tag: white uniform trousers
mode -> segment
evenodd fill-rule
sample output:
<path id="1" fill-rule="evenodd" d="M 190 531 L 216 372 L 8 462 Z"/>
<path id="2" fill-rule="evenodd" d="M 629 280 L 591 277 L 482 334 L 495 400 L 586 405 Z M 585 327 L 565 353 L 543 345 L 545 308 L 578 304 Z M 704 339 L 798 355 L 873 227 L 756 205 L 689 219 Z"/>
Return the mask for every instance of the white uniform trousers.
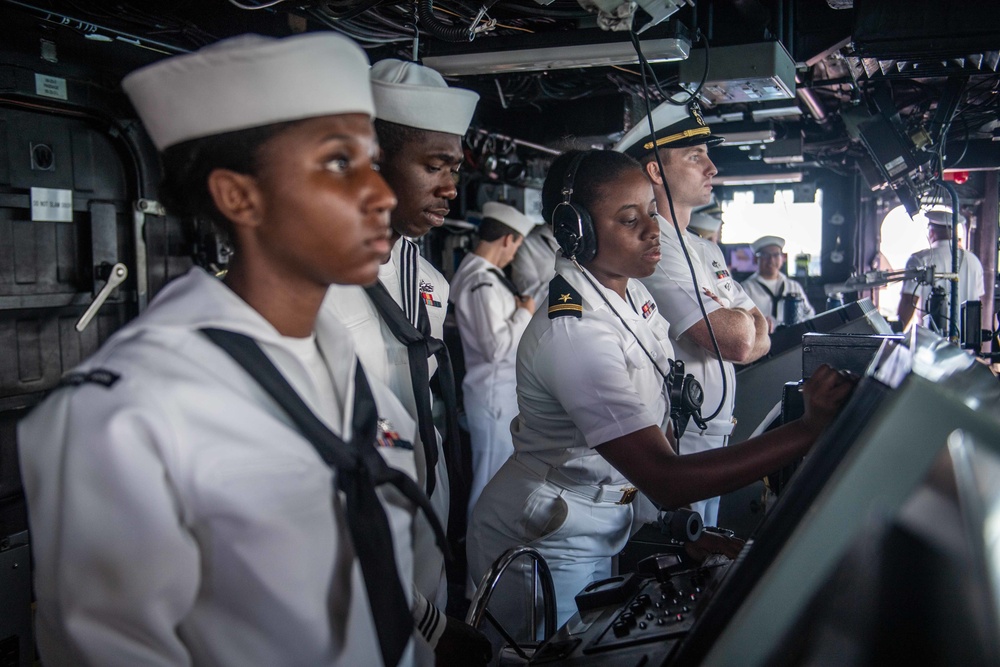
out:
<path id="1" fill-rule="evenodd" d="M 591 582 L 612 576 L 612 558 L 620 552 L 630 536 L 633 520 L 633 506 L 606 501 L 595 501 L 546 480 L 515 457 L 510 457 L 484 491 L 474 511 L 468 534 L 468 551 L 470 574 L 477 583 L 493 562 L 508 549 L 521 545 L 531 546 L 543 556 L 551 572 L 556 595 L 557 625 L 563 625 L 576 611 L 575 596 Z M 529 632 L 531 577 L 530 561 L 525 560 L 520 568 L 510 567 L 502 582 L 502 588 L 495 592 L 490 609 L 504 627 L 520 641 Z"/>

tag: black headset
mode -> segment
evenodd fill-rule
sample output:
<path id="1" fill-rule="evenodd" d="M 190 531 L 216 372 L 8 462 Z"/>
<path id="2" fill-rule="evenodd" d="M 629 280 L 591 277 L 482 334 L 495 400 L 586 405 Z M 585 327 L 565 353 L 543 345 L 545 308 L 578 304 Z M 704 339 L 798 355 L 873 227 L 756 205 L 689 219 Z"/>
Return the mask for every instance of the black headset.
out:
<path id="1" fill-rule="evenodd" d="M 572 198 L 576 175 L 583 160 L 589 155 L 591 151 L 581 151 L 578 155 L 574 156 L 566 171 L 562 192 L 563 200 L 554 209 L 552 215 L 553 234 L 565 257 L 575 259 L 581 263 L 587 263 L 595 257 L 597 252 L 597 239 L 592 219 L 586 208 L 573 203 Z"/>

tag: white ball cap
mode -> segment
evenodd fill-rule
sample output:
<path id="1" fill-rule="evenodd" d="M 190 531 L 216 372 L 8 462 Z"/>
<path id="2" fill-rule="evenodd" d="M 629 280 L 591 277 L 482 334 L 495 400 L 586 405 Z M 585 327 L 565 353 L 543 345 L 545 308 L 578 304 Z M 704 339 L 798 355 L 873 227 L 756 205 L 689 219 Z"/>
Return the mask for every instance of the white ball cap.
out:
<path id="1" fill-rule="evenodd" d="M 769 235 L 758 238 L 750 245 L 755 253 L 759 253 L 764 248 L 772 245 L 776 246 L 781 250 L 783 250 L 785 245 L 785 239 L 777 236 Z"/>
<path id="2" fill-rule="evenodd" d="M 523 236 L 525 236 L 534 228 L 535 223 L 520 211 L 509 205 L 497 202 L 488 202 L 483 205 L 482 213 L 484 218 L 492 218 L 508 226 Z"/>
<path id="3" fill-rule="evenodd" d="M 244 35 L 221 41 L 192 53 L 162 60 L 128 74 L 122 84 L 159 151 L 188 140 L 283 122 L 322 116 L 355 113 L 373 115 L 374 107 L 368 75 L 368 58 L 352 40 L 330 32 L 315 32 L 281 39 L 252 35 Z"/>
<path id="4" fill-rule="evenodd" d="M 419 129 L 464 136 L 470 124 L 479 98 L 477 93 L 465 89 L 449 87 L 442 76 L 436 71 L 416 63 L 392 59 L 377 61 L 371 68 L 371 79 L 377 119 Z"/>

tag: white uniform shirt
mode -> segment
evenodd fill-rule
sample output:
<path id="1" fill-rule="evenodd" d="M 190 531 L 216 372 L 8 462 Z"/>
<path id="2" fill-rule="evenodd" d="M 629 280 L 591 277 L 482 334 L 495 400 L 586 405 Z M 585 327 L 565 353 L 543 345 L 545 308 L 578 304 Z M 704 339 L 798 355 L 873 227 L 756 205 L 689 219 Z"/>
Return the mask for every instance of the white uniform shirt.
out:
<path id="1" fill-rule="evenodd" d="M 368 376 L 384 383 L 400 401 L 413 419 L 417 419 L 407 348 L 395 338 L 361 286 L 330 285 L 321 311 L 333 315 L 349 330 L 359 357 Z M 444 560 L 429 530 L 420 530 L 418 534 L 417 555 L 418 567 L 416 575 L 417 590 L 432 603 L 444 605 L 446 593 L 444 582 Z M 430 325 L 431 336 L 442 339 L 450 286 L 440 273 L 422 256 L 418 259 L 418 297 L 424 301 Z M 447 466 L 439 437 L 435 488 L 430 499 L 442 525 L 448 526 L 450 490 Z M 397 304 L 402 304 L 400 261 L 402 240 L 398 239 L 391 251 L 390 260 L 379 267 L 379 279 Z M 417 472 L 419 485 L 426 490 L 426 460 L 421 447 L 417 447 Z M 428 377 L 432 376 L 438 367 L 434 356 L 428 358 Z"/>
<path id="2" fill-rule="evenodd" d="M 669 421 L 669 406 L 664 391 L 664 378 L 652 364 L 656 363 L 665 374 L 673 351 L 669 338 L 670 325 L 660 315 L 648 291 L 637 280 L 627 283 L 631 304 L 598 283 L 599 291 L 566 259 L 557 260 L 557 270 L 583 297 L 583 317 L 564 316 L 550 319 L 546 308 L 539 308 L 525 332 L 517 356 L 517 386 L 519 414 L 511 428 L 516 452 L 528 452 L 583 484 L 625 484 L 625 477 L 591 448 L 655 424 L 665 432 Z M 612 303 L 618 316 L 601 297 L 601 293 Z M 627 330 L 618 315 L 622 317 L 635 335 Z"/>
<path id="3" fill-rule="evenodd" d="M 677 357 L 685 363 L 685 370 L 700 382 L 704 390 L 703 415 L 707 416 L 716 410 L 722 397 L 722 374 L 717 357 L 683 335 L 702 318 L 699 301 L 703 302 L 706 312 L 710 313 L 722 307 L 751 309 L 756 306 L 731 275 L 721 251 L 717 245 L 687 231 L 682 233 L 693 263 L 699 286 L 707 288 L 717 296 L 724 306 L 696 290 L 673 224 L 660 217 L 661 259 L 654 273 L 642 281 L 655 300 L 663 316 L 669 321 L 671 337 Z M 685 433 L 680 443 L 681 453 L 691 453 L 721 446 L 733 427 L 732 420 L 735 392 L 735 371 L 732 363 L 725 361 L 726 393 L 723 408 L 704 433 L 692 425 Z"/>
<path id="4" fill-rule="evenodd" d="M 983 275 L 983 268 L 979 259 L 973 253 L 959 248 L 958 292 L 959 306 L 966 301 L 979 299 L 985 294 Z M 905 268 L 911 270 L 925 267 L 934 266 L 935 273 L 951 272 L 952 263 L 951 258 L 950 240 L 932 242 L 931 248 L 916 252 L 907 261 Z M 929 305 L 931 286 L 917 283 L 916 279 L 903 282 L 901 293 L 906 294 L 917 295 L 919 299 L 919 308 L 925 312 Z M 950 299 L 951 281 L 944 279 L 936 279 L 934 284 L 944 288 L 947 296 L 946 309 Z"/>
<path id="5" fill-rule="evenodd" d="M 20 457 L 32 531 L 39 648 L 46 665 L 355 665 L 380 663 L 379 645 L 359 565 L 351 546 L 341 497 L 333 494 L 331 471 L 280 408 L 237 363 L 196 330 L 203 327 L 225 328 L 252 336 L 334 433 L 350 434 L 355 356 L 346 331 L 333 318 L 320 316 L 316 328 L 317 342 L 329 367 L 335 395 L 345 396 L 346 405 L 323 407 L 309 372 L 273 327 L 226 286 L 197 268 L 162 289 L 145 313 L 118 332 L 78 370 L 106 369 L 121 376 L 110 386 L 90 382 L 57 390 L 19 425 Z M 413 510 L 394 490 L 380 490 L 392 528 L 397 563 L 405 592 L 411 591 Z M 370 380 L 379 411 L 407 441 L 415 437 L 415 425 L 393 395 L 376 379 Z M 415 475 L 412 450 L 380 447 L 380 451 L 393 466 Z M 403 663 L 413 663 L 415 644 L 411 640 Z"/>
<path id="6" fill-rule="evenodd" d="M 760 276 L 759 272 L 754 272 L 750 277 L 740 283 L 747 294 L 762 313 L 774 319 L 776 325 L 785 325 L 785 302 L 782 297 L 794 294 L 802 299 L 801 318 L 808 319 L 815 316 L 815 311 L 808 300 L 801 284 L 779 272 L 775 288 L 772 289 L 765 279 Z M 778 299 L 776 306 L 771 294 Z M 772 290 L 769 295 L 768 289 Z"/>
<path id="7" fill-rule="evenodd" d="M 486 486 L 471 519 L 468 544 L 470 574 L 477 580 L 501 553 L 513 546 L 527 544 L 538 550 L 548 562 L 555 589 L 558 623 L 565 622 L 574 611 L 573 597 L 591 581 L 611 575 L 611 558 L 623 548 L 631 532 L 652 517 L 643 508 L 652 506 L 642 497 L 630 504 L 618 504 L 623 488 L 631 486 L 624 476 L 592 448 L 653 425 L 665 432 L 670 418 L 664 380 L 654 363 L 666 372 L 672 352 L 667 323 L 658 313 L 649 292 L 637 281 L 628 281 L 627 300 L 601 286 L 595 287 L 566 259 L 558 259 L 557 272 L 581 295 L 582 317 L 561 316 L 550 319 L 546 308 L 538 309 L 523 336 L 517 355 L 518 416 L 511 428 L 516 452 Z M 495 613 L 506 628 L 517 628 L 528 616 L 514 591 L 499 601 Z M 599 484 L 608 497 L 599 501 L 591 495 Z"/>
<path id="8" fill-rule="evenodd" d="M 362 287 L 331 285 L 322 308 L 332 313 L 350 330 L 360 358 L 367 373 L 382 380 L 400 399 L 412 415 L 416 415 L 406 347 L 393 336 L 388 326 L 384 323 Z M 442 339 L 450 287 L 444 276 L 420 255 L 418 272 L 419 296 L 425 303 L 432 337 Z M 389 261 L 379 267 L 379 279 L 396 302 L 402 304 L 399 266 L 401 243 L 401 238 L 393 246 Z M 436 371 L 437 361 L 432 357 L 428 359 L 430 376 Z"/>
<path id="9" fill-rule="evenodd" d="M 472 448 L 472 479 L 470 488 L 469 511 L 474 507 L 483 488 L 513 451 L 509 425 L 517 413 L 515 366 L 518 343 L 531 318 L 530 311 L 518 307 L 513 293 L 505 284 L 500 269 L 484 258 L 471 253 L 464 257 L 452 281 L 451 292 L 464 353 L 466 372 L 463 382 L 464 404 Z"/>
<path id="10" fill-rule="evenodd" d="M 511 264 L 511 279 L 521 293 L 533 297 L 537 304 L 543 304 L 547 298 L 548 284 L 555 275 L 555 264 L 558 251 L 558 244 L 553 235 L 551 225 L 541 224 L 535 226 L 524 239 Z"/>
<path id="11" fill-rule="evenodd" d="M 501 390 L 515 394 L 515 362 L 518 343 L 531 318 L 531 312 L 518 307 L 513 294 L 502 282 L 496 273 L 500 270 L 489 261 L 473 253 L 465 256 L 452 280 L 451 294 L 463 347 L 466 370 L 463 386 L 464 393 L 487 396 Z"/>

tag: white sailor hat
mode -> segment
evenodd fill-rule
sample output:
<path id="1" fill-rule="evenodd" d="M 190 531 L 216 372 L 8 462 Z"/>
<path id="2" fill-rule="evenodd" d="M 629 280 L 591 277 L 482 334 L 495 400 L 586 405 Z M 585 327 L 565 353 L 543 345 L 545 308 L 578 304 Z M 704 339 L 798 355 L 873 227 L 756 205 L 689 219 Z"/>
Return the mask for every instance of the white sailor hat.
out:
<path id="1" fill-rule="evenodd" d="M 722 222 L 721 218 L 716 217 L 702 213 L 695 212 L 691 216 L 688 227 L 697 229 L 708 232 L 716 232 L 720 229 Z"/>
<path id="2" fill-rule="evenodd" d="M 765 247 L 773 245 L 777 246 L 779 249 L 783 250 L 785 245 L 785 239 L 777 236 L 769 235 L 758 238 L 751 245 L 751 246 L 755 254 L 760 252 Z"/>
<path id="3" fill-rule="evenodd" d="M 488 202 L 483 205 L 482 213 L 484 218 L 491 218 L 500 222 L 509 227 L 524 237 L 535 227 L 535 222 L 531 220 L 520 211 L 509 205 L 498 202 Z"/>
<path id="4" fill-rule="evenodd" d="M 252 35 L 244 35 L 221 41 L 192 53 L 162 60 L 128 74 L 122 84 L 158 150 L 189 140 L 239 130 L 320 116 L 352 113 L 375 114 L 368 74 L 368 58 L 359 46 L 345 37 L 329 32 L 314 32 L 281 39 Z"/>
<path id="5" fill-rule="evenodd" d="M 952 223 L 953 208 L 942 205 L 935 205 L 923 211 L 928 221 L 928 224 L 939 226 L 951 227 Z M 959 224 L 966 224 L 966 217 L 959 212 L 958 219 Z"/>
<path id="6" fill-rule="evenodd" d="M 465 89 L 449 87 L 441 75 L 436 71 L 416 63 L 390 59 L 377 61 L 372 67 L 370 76 L 378 119 L 414 128 L 464 136 L 470 124 L 479 98 L 477 93 Z"/>
<path id="7" fill-rule="evenodd" d="M 695 102 L 680 106 L 668 101 L 661 104 L 652 111 L 652 118 L 656 138 L 655 143 L 649 131 L 649 122 L 644 116 L 612 149 L 624 153 L 638 159 L 651 152 L 654 147 L 669 148 L 678 148 L 706 144 L 710 146 L 723 142 L 724 138 L 711 135 L 711 128 L 703 119 L 699 105 Z"/>

